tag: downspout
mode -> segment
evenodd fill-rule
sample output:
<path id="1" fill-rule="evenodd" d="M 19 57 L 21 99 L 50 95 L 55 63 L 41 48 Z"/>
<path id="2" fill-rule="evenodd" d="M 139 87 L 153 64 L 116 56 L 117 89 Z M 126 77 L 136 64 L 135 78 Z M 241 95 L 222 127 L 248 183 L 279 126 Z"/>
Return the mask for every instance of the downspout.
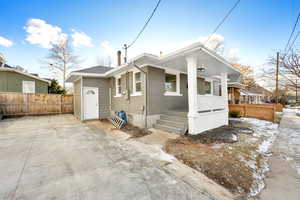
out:
<path id="1" fill-rule="evenodd" d="M 145 84 L 144 85 L 144 92 L 145 90 L 144 94 L 145 98 L 144 99 L 145 111 L 144 109 L 145 113 L 145 120 L 144 118 L 145 122 L 145 129 L 147 129 L 147 119 L 148 107 L 147 109 L 148 105 L 147 96 L 148 96 L 147 92 L 148 82 L 148 73 L 140 68 L 140 67 L 135 64 L 135 61 L 133 61 L 133 64 L 135 68 L 136 68 L 144 74 L 144 80 Z"/>

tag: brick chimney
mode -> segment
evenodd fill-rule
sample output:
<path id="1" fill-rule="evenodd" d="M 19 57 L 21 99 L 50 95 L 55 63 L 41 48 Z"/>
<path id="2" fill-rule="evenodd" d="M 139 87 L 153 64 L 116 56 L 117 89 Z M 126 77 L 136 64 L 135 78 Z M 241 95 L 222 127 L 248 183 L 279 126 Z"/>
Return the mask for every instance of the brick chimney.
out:
<path id="1" fill-rule="evenodd" d="M 121 50 L 117 51 L 117 65 L 120 66 L 121 66 L 121 51 L 119 51 Z"/>

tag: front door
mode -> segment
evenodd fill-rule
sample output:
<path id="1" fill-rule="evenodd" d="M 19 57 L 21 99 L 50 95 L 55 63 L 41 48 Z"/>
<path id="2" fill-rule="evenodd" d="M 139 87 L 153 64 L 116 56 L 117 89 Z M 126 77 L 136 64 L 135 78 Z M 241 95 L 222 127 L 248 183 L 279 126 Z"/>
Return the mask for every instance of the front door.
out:
<path id="1" fill-rule="evenodd" d="M 99 117 L 99 111 L 98 92 L 98 88 L 90 87 L 85 87 L 83 88 L 84 102 L 84 120 L 93 119 L 98 119 Z"/>

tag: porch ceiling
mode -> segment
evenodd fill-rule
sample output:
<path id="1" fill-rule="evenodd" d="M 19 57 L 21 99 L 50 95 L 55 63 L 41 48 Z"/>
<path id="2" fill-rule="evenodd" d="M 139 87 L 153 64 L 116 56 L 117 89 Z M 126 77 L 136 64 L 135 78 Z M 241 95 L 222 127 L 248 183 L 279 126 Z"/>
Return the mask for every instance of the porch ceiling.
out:
<path id="1" fill-rule="evenodd" d="M 166 68 L 170 68 L 176 70 L 186 73 L 187 73 L 187 65 L 186 58 L 190 56 L 197 58 L 197 66 L 198 68 L 202 67 L 206 68 L 204 72 L 199 72 L 198 71 L 199 75 L 206 76 L 213 76 L 220 75 L 220 73 L 228 73 L 228 75 L 236 75 L 240 74 L 237 70 L 232 67 L 231 67 L 229 63 L 224 63 L 224 61 L 217 58 L 216 56 L 212 55 L 206 51 L 201 48 L 199 49 L 198 47 L 198 49 L 191 51 L 167 58 L 162 58 L 158 64 L 159 65 Z"/>

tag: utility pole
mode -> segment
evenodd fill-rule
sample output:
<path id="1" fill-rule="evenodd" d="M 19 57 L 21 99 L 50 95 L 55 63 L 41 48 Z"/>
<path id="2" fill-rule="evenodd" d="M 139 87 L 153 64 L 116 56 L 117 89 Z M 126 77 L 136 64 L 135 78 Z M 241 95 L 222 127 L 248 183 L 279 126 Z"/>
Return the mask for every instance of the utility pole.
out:
<path id="1" fill-rule="evenodd" d="M 296 106 L 298 102 L 298 91 L 297 78 L 296 79 Z"/>
<path id="2" fill-rule="evenodd" d="M 276 69 L 276 104 L 278 104 L 279 97 L 278 96 L 279 91 L 277 90 L 279 89 L 278 86 L 279 72 L 279 52 L 277 52 L 277 56 Z"/>
<path id="3" fill-rule="evenodd" d="M 127 63 L 127 51 L 128 47 L 127 44 L 124 44 L 124 47 L 123 47 L 125 51 L 124 62 L 125 63 Z"/>

